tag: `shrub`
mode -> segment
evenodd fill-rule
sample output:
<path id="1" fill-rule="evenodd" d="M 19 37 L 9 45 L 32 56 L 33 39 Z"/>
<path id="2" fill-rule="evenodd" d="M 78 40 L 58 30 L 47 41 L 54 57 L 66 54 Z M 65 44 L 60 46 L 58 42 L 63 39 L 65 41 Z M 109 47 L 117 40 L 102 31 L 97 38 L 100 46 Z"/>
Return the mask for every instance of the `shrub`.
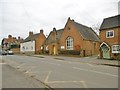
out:
<path id="1" fill-rule="evenodd" d="M 80 55 L 80 51 L 74 50 L 63 50 L 58 52 L 60 53 L 58 54 L 70 55 Z"/>
<path id="2" fill-rule="evenodd" d="M 16 45 L 11 45 L 11 49 L 14 48 L 20 48 L 20 46 L 15 44 Z"/>

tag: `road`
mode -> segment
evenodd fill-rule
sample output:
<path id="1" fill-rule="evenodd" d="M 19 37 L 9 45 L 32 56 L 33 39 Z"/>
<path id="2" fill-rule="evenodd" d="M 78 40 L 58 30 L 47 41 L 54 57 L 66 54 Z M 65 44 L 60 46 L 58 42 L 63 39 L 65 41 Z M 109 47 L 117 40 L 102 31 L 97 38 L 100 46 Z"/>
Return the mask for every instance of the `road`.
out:
<path id="1" fill-rule="evenodd" d="M 77 58 L 70 58 L 64 57 L 58 58 L 57 56 L 51 57 L 53 56 L 44 56 L 37 58 L 39 57 L 22 56 L 12 55 L 10 56 L 4 56 L 3 59 L 6 63 L 13 67 L 17 70 L 22 72 L 28 76 L 33 77 L 36 79 L 37 79 L 49 86 L 53 88 L 118 88 L 118 68 L 116 67 L 101 65 L 97 65 L 88 63 L 76 62 L 72 62 L 68 60 L 73 59 L 79 59 Z M 66 62 L 65 60 L 66 58 Z"/>
<path id="2" fill-rule="evenodd" d="M 1 62 L 2 70 L 2 88 L 43 88 L 41 89 L 45 90 L 45 88 L 48 88 L 42 84 L 40 84 L 42 83 L 36 80 L 31 77 L 30 77 L 19 71 L 13 67 L 4 62 Z"/>

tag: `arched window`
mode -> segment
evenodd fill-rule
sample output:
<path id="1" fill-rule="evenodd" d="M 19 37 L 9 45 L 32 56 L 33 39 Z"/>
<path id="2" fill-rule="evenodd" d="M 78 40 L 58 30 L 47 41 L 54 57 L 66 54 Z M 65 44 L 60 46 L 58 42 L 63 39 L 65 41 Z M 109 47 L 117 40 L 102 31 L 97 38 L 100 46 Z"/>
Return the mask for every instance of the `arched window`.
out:
<path id="1" fill-rule="evenodd" d="M 73 38 L 72 37 L 68 37 L 66 40 L 66 49 L 69 50 L 73 50 Z"/>

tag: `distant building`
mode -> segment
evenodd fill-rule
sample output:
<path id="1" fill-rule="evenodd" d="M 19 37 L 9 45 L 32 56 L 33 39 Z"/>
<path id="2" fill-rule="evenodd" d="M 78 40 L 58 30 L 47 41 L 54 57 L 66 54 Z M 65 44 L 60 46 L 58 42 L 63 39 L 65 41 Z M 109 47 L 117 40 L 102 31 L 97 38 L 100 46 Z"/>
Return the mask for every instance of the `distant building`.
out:
<path id="1" fill-rule="evenodd" d="M 24 40 L 19 37 L 17 39 L 16 37 L 12 37 L 12 35 L 8 35 L 8 38 L 4 38 L 2 41 L 1 45 L 3 50 L 13 50 L 15 54 L 16 53 L 19 53 L 20 51 L 20 42 L 22 42 Z"/>
<path id="2" fill-rule="evenodd" d="M 43 34 L 43 30 L 40 30 L 40 33 L 34 34 L 32 33 L 34 32 L 29 32 L 29 36 L 20 44 L 20 51 L 21 53 L 34 54 L 39 54 L 40 52 L 43 48 L 43 46 L 42 46 L 44 42 L 46 39 L 45 35 Z"/>
<path id="3" fill-rule="evenodd" d="M 117 15 L 112 17 L 106 18 L 104 19 L 101 25 L 100 30 L 100 38 L 102 42 L 101 41 L 100 50 L 100 56 L 101 58 L 110 59 L 120 59 L 120 15 Z"/>
<path id="4" fill-rule="evenodd" d="M 57 30 L 54 28 L 49 35 L 44 44 L 45 45 L 45 49 L 49 51 L 49 54 L 57 55 L 60 54 L 69 54 L 67 53 L 74 54 L 78 54 L 82 56 L 84 56 L 97 55 L 99 52 L 99 46 L 100 40 L 98 36 L 92 29 L 93 28 L 88 27 L 78 23 L 73 20 L 72 21 L 69 17 L 68 20 L 64 28 L 64 29 Z"/>
<path id="5" fill-rule="evenodd" d="M 52 30 L 49 35 L 45 41 L 44 46 L 44 50 L 45 48 L 46 53 L 48 53 L 52 55 L 58 55 L 59 54 L 60 46 L 59 41 L 61 37 L 63 30 L 64 29 L 56 30 L 56 28 L 53 28 L 53 32 Z"/>

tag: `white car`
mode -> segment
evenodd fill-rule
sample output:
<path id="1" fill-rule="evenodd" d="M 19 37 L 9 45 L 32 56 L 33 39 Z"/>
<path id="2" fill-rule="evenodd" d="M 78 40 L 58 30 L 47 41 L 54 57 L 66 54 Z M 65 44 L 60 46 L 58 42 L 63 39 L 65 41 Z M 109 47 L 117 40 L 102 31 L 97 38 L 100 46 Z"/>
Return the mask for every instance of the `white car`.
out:
<path id="1" fill-rule="evenodd" d="M 13 51 L 9 50 L 8 53 L 8 55 L 13 55 L 15 53 Z"/>

